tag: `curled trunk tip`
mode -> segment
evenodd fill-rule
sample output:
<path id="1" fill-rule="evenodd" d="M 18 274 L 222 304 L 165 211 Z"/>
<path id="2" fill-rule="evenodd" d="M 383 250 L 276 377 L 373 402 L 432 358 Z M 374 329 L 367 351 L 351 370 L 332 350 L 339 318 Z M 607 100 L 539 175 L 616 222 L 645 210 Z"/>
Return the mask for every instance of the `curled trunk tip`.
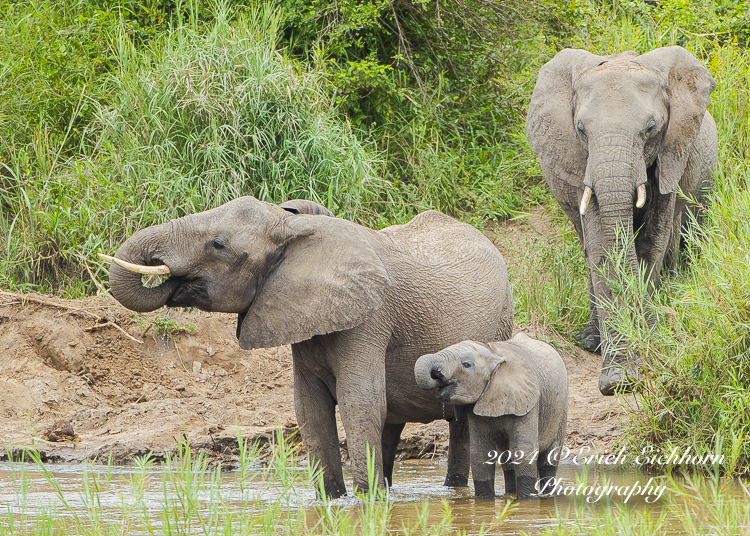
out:
<path id="1" fill-rule="evenodd" d="M 433 389 L 444 385 L 434 377 L 433 371 L 438 370 L 442 371 L 444 367 L 441 367 L 439 361 L 445 359 L 439 354 L 428 354 L 419 358 L 415 364 L 414 370 L 416 383 L 422 389 Z"/>

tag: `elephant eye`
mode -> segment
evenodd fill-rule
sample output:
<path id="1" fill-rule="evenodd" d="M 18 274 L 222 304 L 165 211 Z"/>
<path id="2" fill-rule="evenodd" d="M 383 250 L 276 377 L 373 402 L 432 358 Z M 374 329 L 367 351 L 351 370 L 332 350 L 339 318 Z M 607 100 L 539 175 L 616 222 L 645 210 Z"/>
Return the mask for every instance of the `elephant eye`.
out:
<path id="1" fill-rule="evenodd" d="M 646 130 L 647 133 L 652 133 L 654 132 L 656 128 L 656 124 L 655 120 L 651 119 L 647 125 Z"/>
<path id="2" fill-rule="evenodd" d="M 468 362 L 463 362 L 462 365 L 464 368 L 470 368 L 471 366 L 472 365 Z"/>
<path id="3" fill-rule="evenodd" d="M 224 241 L 220 238 L 215 238 L 210 242 L 210 246 L 218 250 L 224 249 L 225 246 Z"/>
<path id="4" fill-rule="evenodd" d="M 579 120 L 577 123 L 576 128 L 579 134 L 585 134 L 584 128 L 582 122 Z"/>

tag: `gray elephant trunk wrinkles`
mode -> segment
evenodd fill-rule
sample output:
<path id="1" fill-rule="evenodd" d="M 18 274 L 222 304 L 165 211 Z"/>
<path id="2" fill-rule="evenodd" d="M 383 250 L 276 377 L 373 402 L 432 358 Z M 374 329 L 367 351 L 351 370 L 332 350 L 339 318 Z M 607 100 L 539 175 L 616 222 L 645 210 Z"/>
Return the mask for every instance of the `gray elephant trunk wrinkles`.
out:
<path id="1" fill-rule="evenodd" d="M 589 156 L 585 181 L 589 181 L 596 197 L 604 240 L 601 253 L 605 256 L 618 254 L 627 247 L 627 264 L 630 269 L 637 270 L 637 257 L 633 240 L 634 228 L 634 206 L 637 186 L 647 181 L 646 163 L 643 154 L 643 141 L 629 136 L 611 134 L 590 143 Z M 609 265 L 606 258 L 590 259 L 590 265 L 596 266 Z"/>
<path id="2" fill-rule="evenodd" d="M 110 269 L 110 282 L 112 295 L 126 307 L 132 310 L 140 312 L 147 312 L 155 310 L 163 306 L 180 283 L 172 276 L 157 287 L 147 288 L 143 286 L 141 274 L 134 273 L 126 270 L 118 265 L 113 264 Z M 117 257 L 132 263 L 142 265 L 150 265 L 157 259 L 159 264 L 166 262 L 163 258 L 164 245 L 169 236 L 170 224 L 165 224 L 145 229 L 132 236 L 117 252 Z"/>

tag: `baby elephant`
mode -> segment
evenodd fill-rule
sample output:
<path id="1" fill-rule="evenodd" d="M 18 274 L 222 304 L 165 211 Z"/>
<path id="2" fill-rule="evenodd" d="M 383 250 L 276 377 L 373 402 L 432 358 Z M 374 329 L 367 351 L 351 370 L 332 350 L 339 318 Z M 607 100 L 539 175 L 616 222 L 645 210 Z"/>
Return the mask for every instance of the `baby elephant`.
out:
<path id="1" fill-rule="evenodd" d="M 438 389 L 436 397 L 446 403 L 456 405 L 457 414 L 466 413 L 469 421 L 471 466 L 476 496 L 494 497 L 495 460 L 501 464 L 504 470 L 506 494 L 515 492 L 520 500 L 534 495 L 538 477 L 540 490 L 547 480 L 555 477 L 558 463 L 557 457 L 564 440 L 567 416 L 568 394 L 567 372 L 560 355 L 549 345 L 519 333 L 506 342 L 492 342 L 488 344 L 466 341 L 451 346 L 438 353 L 421 356 L 415 364 L 415 376 L 418 386 L 423 389 Z"/>

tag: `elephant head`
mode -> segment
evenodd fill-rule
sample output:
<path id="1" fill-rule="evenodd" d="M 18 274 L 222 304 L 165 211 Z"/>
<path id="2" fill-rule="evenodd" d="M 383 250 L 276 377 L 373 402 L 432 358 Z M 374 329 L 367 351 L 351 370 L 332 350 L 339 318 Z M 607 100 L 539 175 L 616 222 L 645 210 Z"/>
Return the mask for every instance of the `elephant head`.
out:
<path id="1" fill-rule="evenodd" d="M 390 282 L 385 268 L 365 229 L 347 221 L 318 214 L 332 215 L 324 208 L 312 202 L 294 201 L 277 206 L 249 197 L 243 197 L 211 210 L 181 218 L 139 231 L 126 241 L 117 252 L 110 271 L 111 292 L 125 307 L 137 311 L 151 311 L 165 305 L 172 307 L 196 307 L 203 310 L 238 314 L 237 336 L 242 349 L 270 347 L 303 341 L 314 336 L 355 327 L 380 306 Z M 141 273 L 152 271 L 158 264 L 170 277 L 154 289 L 143 287 Z"/>
<path id="2" fill-rule="evenodd" d="M 494 418 L 503 415 L 525 415 L 536 405 L 540 397 L 539 381 L 535 372 L 518 352 L 505 343 L 491 343 L 486 345 L 471 341 L 463 341 L 434 354 L 422 355 L 415 364 L 415 378 L 418 386 L 423 389 L 439 389 L 435 397 L 445 402 L 457 405 L 474 405 L 473 414 Z"/>
<path id="3" fill-rule="evenodd" d="M 602 236 L 601 252 L 607 253 L 618 243 L 627 248 L 628 266 L 637 268 L 636 250 L 633 244 L 634 211 L 646 210 L 654 196 L 672 193 L 681 180 L 705 114 L 709 97 L 716 83 L 700 62 L 682 47 L 674 46 L 655 50 L 640 56 L 632 51 L 604 58 L 582 50 L 564 49 L 542 68 L 530 104 L 526 127 L 529 143 L 539 158 L 543 172 L 556 197 L 565 184 L 553 184 L 552 176 L 577 189 L 580 215 L 587 214 L 590 201 L 596 205 L 595 213 Z M 602 263 L 600 259 L 589 259 L 595 265 Z M 621 227 L 625 232 L 618 236 L 617 227 Z"/>

